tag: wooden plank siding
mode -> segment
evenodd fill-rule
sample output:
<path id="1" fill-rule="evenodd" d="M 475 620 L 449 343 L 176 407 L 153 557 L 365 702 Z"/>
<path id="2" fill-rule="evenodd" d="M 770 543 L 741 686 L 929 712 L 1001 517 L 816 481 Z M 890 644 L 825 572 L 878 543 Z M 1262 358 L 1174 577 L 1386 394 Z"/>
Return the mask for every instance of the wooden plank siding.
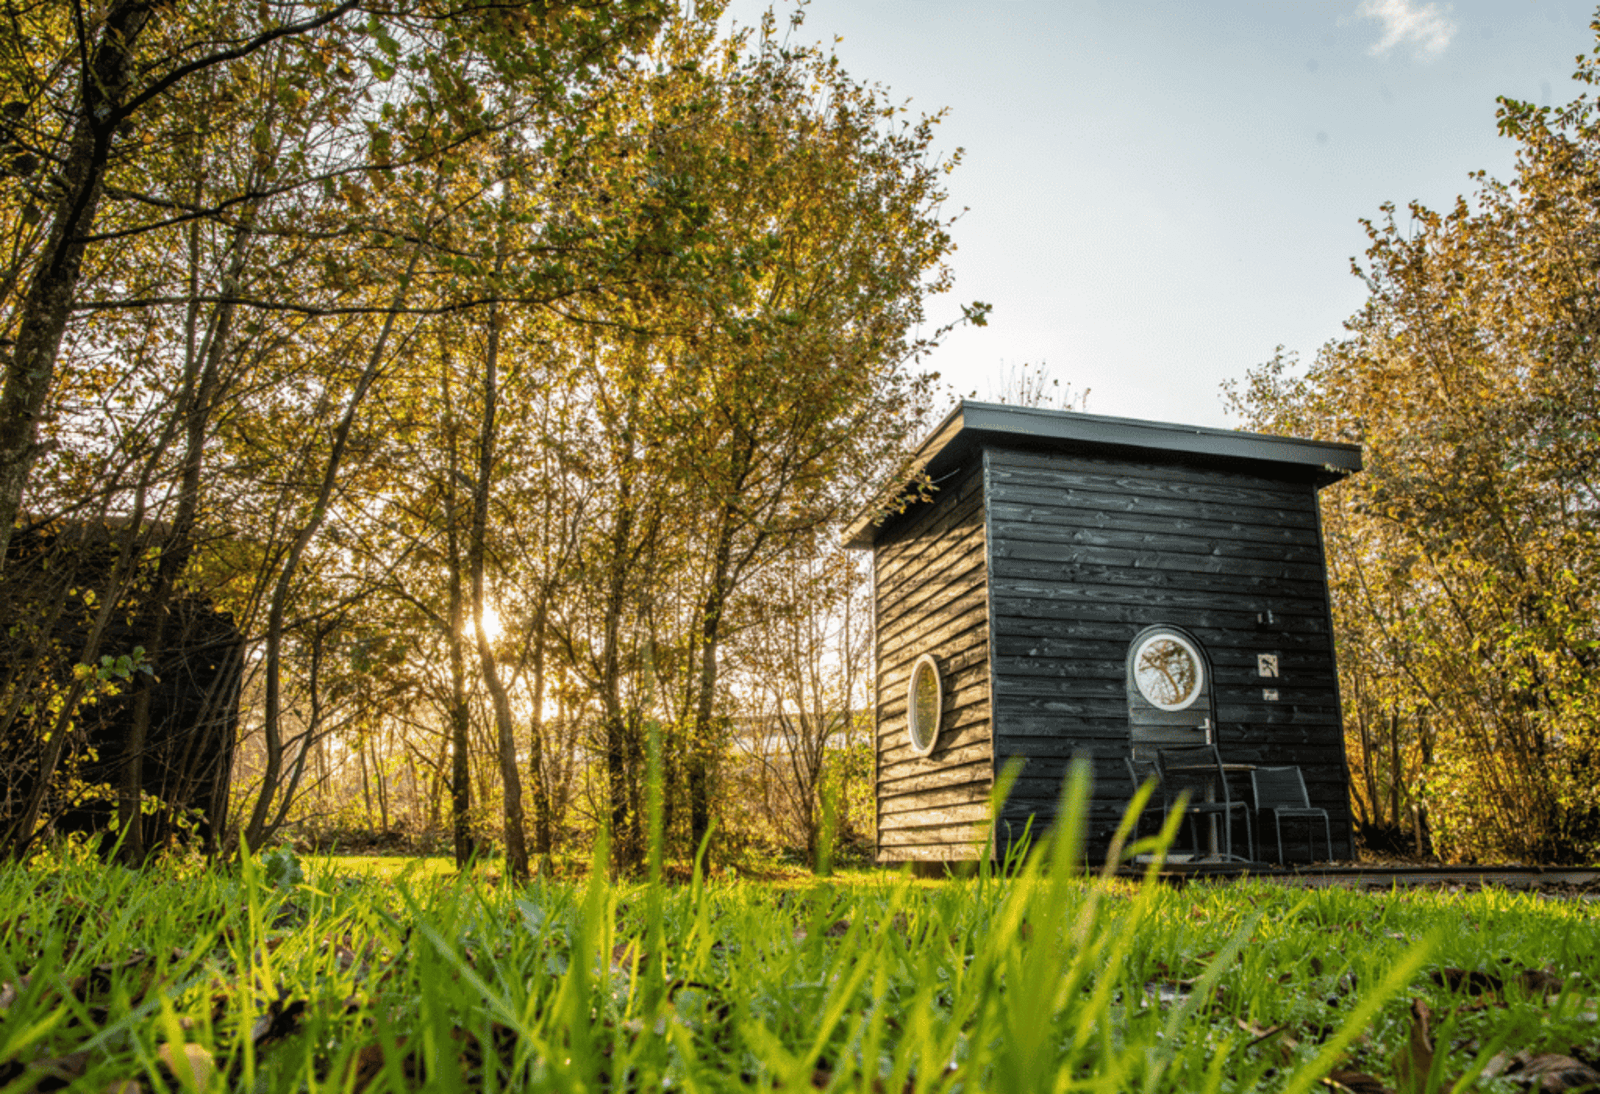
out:
<path id="1" fill-rule="evenodd" d="M 1229 762 L 1301 766 L 1313 803 L 1329 811 L 1336 846 L 1352 849 L 1342 734 L 1315 484 L 1303 469 L 1285 468 L 1282 478 L 1150 458 L 1116 458 L 985 445 L 982 449 L 991 638 L 993 757 L 995 771 L 1017 756 L 1025 767 L 1001 820 L 1014 833 L 1033 815 L 1035 832 L 1050 820 L 1070 756 L 1082 752 L 1095 760 L 1095 788 L 1090 820 L 1090 854 L 1103 853 L 1132 789 L 1122 762 L 1129 743 L 1126 661 L 1131 641 L 1148 625 L 1165 623 L 1186 629 L 1202 643 L 1211 662 L 1220 750 Z M 1257 654 L 1277 654 L 1280 677 L 1259 676 Z M 1264 698 L 1264 688 L 1277 689 L 1277 701 Z"/>
<path id="2" fill-rule="evenodd" d="M 982 461 L 976 459 L 944 480 L 930 502 L 920 503 L 886 528 L 874 550 L 874 592 L 878 666 L 876 711 L 877 861 L 950 861 L 974 858 L 992 787 L 992 729 Z M 926 652 L 938 661 L 943 692 L 940 735 L 933 753 L 916 756 L 908 739 L 906 691 L 913 663 Z"/>

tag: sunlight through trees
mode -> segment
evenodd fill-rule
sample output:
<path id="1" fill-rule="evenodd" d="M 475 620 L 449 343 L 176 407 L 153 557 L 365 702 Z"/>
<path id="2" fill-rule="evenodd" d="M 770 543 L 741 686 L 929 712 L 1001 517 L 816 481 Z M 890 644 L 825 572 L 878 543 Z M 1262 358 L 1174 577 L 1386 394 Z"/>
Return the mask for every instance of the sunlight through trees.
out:
<path id="1" fill-rule="evenodd" d="M 12 632 L 0 698 L 0 734 L 8 744 L 6 840 L 18 852 L 75 810 L 115 811 L 130 863 L 194 803 L 169 789 L 161 688 L 194 639 L 158 622 L 124 675 L 75 675 L 70 666 L 125 656 L 123 616 L 167 620 L 177 604 L 201 606 L 237 630 L 238 698 L 232 806 L 212 840 L 260 845 L 281 832 L 393 832 L 451 843 L 459 860 L 500 847 L 515 874 L 607 827 L 619 871 L 643 863 L 645 774 L 658 741 L 670 848 L 687 855 L 703 840 L 815 839 L 815 810 L 803 800 L 735 814 L 728 795 L 764 762 L 815 798 L 832 750 L 852 747 L 858 689 L 799 674 L 762 678 L 755 622 L 801 612 L 855 612 L 846 665 L 819 647 L 787 652 L 860 679 L 860 573 L 840 558 L 831 530 L 843 507 L 895 463 L 922 425 L 932 381 L 916 362 L 944 333 L 924 328 L 926 298 L 949 289 L 951 240 L 933 118 L 913 115 L 816 48 L 794 48 L 775 21 L 721 37 L 715 4 L 688 13 L 660 3 L 393 5 L 378 15 L 350 2 L 262 6 L 118 0 L 73 25 L 51 4 L 26 10 L 29 49 L 0 56 L 11 187 L 0 201 L 7 250 L 0 299 L 6 389 L 0 401 L 0 524 L 24 530 L 4 559 Z M 102 780 L 80 727 L 90 703 L 136 727 L 111 783 Z M 800 767 L 740 751 L 792 715 L 782 736 Z M 91 563 L 66 534 L 81 528 L 107 544 Z"/>

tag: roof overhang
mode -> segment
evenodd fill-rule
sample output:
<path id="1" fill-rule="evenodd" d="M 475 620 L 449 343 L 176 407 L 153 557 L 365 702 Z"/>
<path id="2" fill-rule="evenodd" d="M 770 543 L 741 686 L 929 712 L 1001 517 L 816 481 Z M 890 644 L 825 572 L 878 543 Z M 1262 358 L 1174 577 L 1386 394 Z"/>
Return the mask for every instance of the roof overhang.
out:
<path id="1" fill-rule="evenodd" d="M 1354 444 L 1316 441 L 1233 430 L 986 403 L 962 401 L 920 445 L 907 468 L 880 491 L 844 529 L 846 547 L 871 548 L 884 521 L 906 508 L 904 500 L 922 475 L 936 483 L 985 444 L 1041 450 L 1152 459 L 1306 478 L 1321 487 L 1362 469 L 1361 447 Z"/>

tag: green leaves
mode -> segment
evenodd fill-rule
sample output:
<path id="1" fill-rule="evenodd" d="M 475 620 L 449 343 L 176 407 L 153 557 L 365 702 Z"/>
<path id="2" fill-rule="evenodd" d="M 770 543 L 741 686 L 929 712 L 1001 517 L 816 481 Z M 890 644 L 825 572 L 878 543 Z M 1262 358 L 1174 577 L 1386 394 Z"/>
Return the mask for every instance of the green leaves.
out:
<path id="1" fill-rule="evenodd" d="M 1592 280 L 1600 261 L 1594 193 L 1600 188 L 1600 119 L 1585 99 L 1556 111 L 1501 99 L 1500 129 L 1520 142 L 1517 177 L 1507 185 L 1477 175 L 1477 194 L 1442 212 L 1411 204 L 1403 221 L 1393 205 L 1367 226 L 1370 246 L 1359 272 L 1370 290 L 1368 303 L 1304 373 L 1281 357 L 1253 372 L 1233 402 L 1253 428 L 1359 441 L 1366 447 L 1366 472 L 1323 493 L 1347 729 L 1356 776 L 1357 810 L 1377 839 L 1428 831 L 1445 855 L 1587 862 L 1600 848 L 1600 797 L 1590 771 L 1600 745 L 1600 712 L 1593 689 L 1593 644 L 1600 631 L 1600 521 L 1593 470 L 1600 461 L 1600 397 L 1592 345 L 1600 304 Z M 1591 57 L 1578 78 L 1595 78 Z"/>
<path id="2" fill-rule="evenodd" d="M 93 671 L 100 682 L 105 683 L 115 680 L 131 680 L 135 672 L 140 672 L 150 676 L 154 675 L 154 666 L 145 659 L 145 648 L 137 645 L 130 653 L 118 655 L 102 655 L 99 666 Z"/>

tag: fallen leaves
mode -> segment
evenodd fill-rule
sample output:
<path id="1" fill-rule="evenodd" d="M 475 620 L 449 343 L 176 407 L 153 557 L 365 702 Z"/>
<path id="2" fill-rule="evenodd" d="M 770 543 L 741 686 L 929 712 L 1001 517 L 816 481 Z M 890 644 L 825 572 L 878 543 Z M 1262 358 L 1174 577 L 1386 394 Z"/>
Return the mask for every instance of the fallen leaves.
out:
<path id="1" fill-rule="evenodd" d="M 31 979 L 25 975 L 14 981 L 7 981 L 0 984 L 0 1013 L 7 1011 L 28 987 Z"/>
<path id="2" fill-rule="evenodd" d="M 1398 1060 L 1396 1070 L 1402 1089 L 1420 1094 L 1428 1088 L 1428 1080 L 1433 1071 L 1437 1056 L 1433 1040 L 1431 1010 L 1422 999 L 1413 999 L 1411 1006 L 1412 1021 L 1407 1043 Z"/>
<path id="3" fill-rule="evenodd" d="M 64 1089 L 85 1075 L 91 1056 L 85 1049 L 64 1055 L 37 1059 L 25 1064 L 19 1061 L 12 1061 L 0 1066 L 0 1083 L 9 1089 L 17 1088 L 35 1091 L 51 1091 Z M 17 1082 L 25 1077 L 29 1080 L 24 1085 Z"/>
<path id="4" fill-rule="evenodd" d="M 186 1091 L 196 1092 L 205 1090 L 216 1072 L 215 1062 L 210 1052 L 202 1046 L 194 1043 L 183 1043 L 176 1046 L 170 1043 L 164 1043 L 157 1048 L 157 1060 L 171 1072 Z"/>
<path id="5" fill-rule="evenodd" d="M 1407 1039 L 1393 1061 L 1398 1089 L 1387 1086 L 1378 1076 L 1351 1068 L 1335 1069 L 1321 1081 L 1325 1089 L 1352 1094 L 1424 1094 L 1429 1091 L 1454 1092 L 1469 1090 L 1477 1084 L 1467 1084 L 1465 1074 L 1447 1078 L 1436 1076 L 1440 1050 L 1436 1041 L 1434 1012 L 1423 999 L 1413 998 L 1410 1007 L 1411 1018 Z M 1542 1094 L 1582 1091 L 1600 1091 L 1600 1072 L 1571 1054 L 1518 1052 L 1494 1055 L 1483 1067 L 1478 1078 L 1511 1080 Z M 1468 976 L 1458 969 L 1443 969 L 1433 974 L 1434 983 L 1474 985 L 1489 991 L 1488 981 Z M 1476 1050 L 1473 1042 L 1458 1047 L 1469 1053 Z"/>
<path id="6" fill-rule="evenodd" d="M 1345 1094 L 1393 1094 L 1393 1091 L 1378 1078 L 1368 1073 L 1350 1070 L 1336 1069 L 1323 1078 L 1322 1085 L 1327 1089 Z"/>
<path id="7" fill-rule="evenodd" d="M 1534 1054 L 1520 1052 L 1510 1056 L 1502 1055 L 1494 1057 L 1482 1072 L 1485 1077 L 1502 1077 L 1521 1082 L 1541 1092 L 1559 1092 L 1593 1090 L 1600 1089 L 1600 1073 L 1585 1063 L 1570 1056 L 1550 1053 Z"/>
<path id="8" fill-rule="evenodd" d="M 840 919 L 834 922 L 821 932 L 820 937 L 829 938 L 839 938 L 848 933 L 851 925 L 849 921 Z M 804 941 L 808 938 L 808 931 L 802 926 L 796 926 L 793 931 L 793 940 L 798 943 Z"/>
<path id="9" fill-rule="evenodd" d="M 409 1082 L 418 1082 L 426 1077 L 420 1055 L 402 1042 L 389 1051 L 379 1044 L 366 1044 L 351 1059 L 351 1072 L 345 1088 L 364 1092 L 388 1070 L 394 1070 Z"/>
<path id="10" fill-rule="evenodd" d="M 40 1058 L 27 1063 L 13 1061 L 0 1066 L 0 1083 L 9 1089 L 46 1092 L 64 1089 L 76 1084 L 86 1076 L 95 1059 L 89 1050 L 80 1050 L 65 1055 Z M 174 1087 L 197 1094 L 210 1086 L 218 1070 L 211 1052 L 197 1043 L 163 1043 L 156 1049 L 156 1060 L 166 1087 Z M 112 1080 L 105 1088 L 106 1094 L 142 1094 L 146 1088 L 138 1079 L 123 1077 Z"/>
<path id="11" fill-rule="evenodd" d="M 256 1019 L 251 1029 L 251 1040 L 258 1050 L 290 1035 L 298 1029 L 301 1019 L 307 1008 L 307 1001 L 303 999 L 290 1000 L 281 992 Z"/>
<path id="12" fill-rule="evenodd" d="M 1298 1039 L 1292 1036 L 1287 1025 L 1275 1025 L 1268 1029 L 1239 1017 L 1236 1021 L 1240 1029 L 1251 1035 L 1252 1039 L 1248 1042 L 1247 1047 L 1256 1048 L 1271 1042 L 1278 1054 L 1281 1062 L 1286 1065 L 1292 1063 L 1299 1045 Z"/>
<path id="13" fill-rule="evenodd" d="M 1455 967 L 1444 967 L 1430 973 L 1430 979 L 1436 984 L 1458 994 L 1504 996 L 1508 984 L 1515 984 L 1528 995 L 1547 995 L 1560 993 L 1566 981 L 1552 969 L 1524 969 L 1507 979 L 1481 970 L 1467 970 Z"/>

